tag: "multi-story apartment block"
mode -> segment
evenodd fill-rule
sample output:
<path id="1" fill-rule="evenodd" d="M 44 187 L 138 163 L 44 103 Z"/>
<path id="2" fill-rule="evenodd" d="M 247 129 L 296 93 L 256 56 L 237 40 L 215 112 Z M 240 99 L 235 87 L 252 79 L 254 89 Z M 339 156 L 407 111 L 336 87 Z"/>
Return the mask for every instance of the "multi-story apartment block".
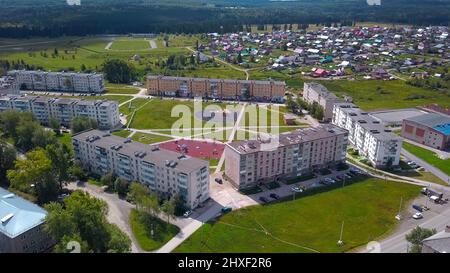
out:
<path id="1" fill-rule="evenodd" d="M 330 121 L 332 120 L 334 104 L 340 101 L 338 97 L 332 93 L 325 87 L 318 83 L 312 82 L 310 83 L 304 83 L 303 98 L 306 102 L 311 104 L 315 102 L 323 108 L 324 112 L 324 116 L 323 121 Z"/>
<path id="2" fill-rule="evenodd" d="M 285 90 L 286 86 L 284 82 L 274 81 L 235 80 L 198 78 L 172 77 L 168 76 L 147 76 L 147 83 L 148 93 L 151 95 L 176 96 L 183 97 L 204 97 L 226 99 L 251 99 L 263 101 L 273 101 L 282 102 L 285 94 Z"/>
<path id="3" fill-rule="evenodd" d="M 402 133 L 403 137 L 433 148 L 442 150 L 446 150 L 450 149 L 450 117 L 446 115 L 433 113 L 429 113 L 409 118 L 403 120 Z"/>
<path id="4" fill-rule="evenodd" d="M 209 162 L 182 154 L 160 148 L 156 145 L 147 145 L 124 138 L 114 136 L 104 132 L 96 130 L 91 130 L 73 136 L 73 145 L 76 157 L 84 166 L 89 171 L 98 175 L 104 175 L 110 173 L 114 173 L 119 177 L 129 182 L 136 181 L 146 185 L 152 191 L 165 198 L 178 195 L 182 197 L 188 207 L 192 209 L 209 198 Z"/>
<path id="5" fill-rule="evenodd" d="M 96 100 L 88 100 L 65 98 L 55 98 L 35 96 L 27 96 L 10 95 L 0 97 L 0 111 L 11 110 L 16 110 L 22 112 L 32 112 L 41 123 L 47 125 L 51 118 L 56 118 L 63 126 L 70 126 L 71 122 L 74 117 L 87 117 L 91 119 L 96 120 L 100 128 L 105 129 L 111 129 L 120 126 L 120 119 L 119 106 L 116 101 Z"/>
<path id="6" fill-rule="evenodd" d="M 345 162 L 348 139 L 348 132 L 338 127 L 330 125 L 326 125 L 320 127 L 296 130 L 292 132 L 279 135 L 278 139 L 270 138 L 262 140 L 249 140 L 230 143 L 226 145 L 225 152 L 225 175 L 233 185 L 240 189 L 253 186 L 262 183 L 271 182 L 278 179 L 301 176 L 324 168 L 331 167 L 337 164 Z M 269 150 L 264 147 L 271 147 Z M 273 148 L 271 144 L 276 144 Z"/>
<path id="7" fill-rule="evenodd" d="M 0 93 L 1 95 L 6 94 L 18 94 L 19 92 L 19 88 L 18 88 L 14 77 L 8 76 L 2 76 L 4 77 L 0 77 Z"/>
<path id="8" fill-rule="evenodd" d="M 30 202 L 25 200 L 10 192 L 0 187 L 0 253 L 36 253 L 48 251 L 53 246 L 54 242 L 44 230 L 43 226 L 47 213 L 44 209 Z"/>
<path id="9" fill-rule="evenodd" d="M 334 107 L 332 123 L 349 131 L 349 141 L 352 146 L 358 150 L 359 154 L 365 156 L 374 167 L 380 168 L 398 165 L 400 160 L 400 155 L 402 144 L 402 138 L 394 134 L 379 121 L 360 109 L 354 103 L 337 103 Z"/>
<path id="10" fill-rule="evenodd" d="M 24 90 L 59 92 L 97 93 L 101 93 L 105 91 L 103 75 L 95 73 L 52 72 L 36 71 L 14 70 L 7 73 L 9 75 L 15 78 L 18 88 Z"/>

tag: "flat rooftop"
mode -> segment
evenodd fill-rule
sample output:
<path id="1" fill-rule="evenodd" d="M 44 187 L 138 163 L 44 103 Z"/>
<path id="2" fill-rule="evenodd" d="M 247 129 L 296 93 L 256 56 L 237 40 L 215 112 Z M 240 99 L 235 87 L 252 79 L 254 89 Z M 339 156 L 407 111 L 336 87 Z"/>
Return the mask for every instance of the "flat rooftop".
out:
<path id="1" fill-rule="evenodd" d="M 406 119 L 407 121 L 411 121 L 422 125 L 428 127 L 432 128 L 437 131 L 447 136 L 450 135 L 450 116 L 434 113 L 429 113 L 421 115 Z"/>
<path id="2" fill-rule="evenodd" d="M 146 156 L 139 157 L 141 160 L 161 166 L 166 165 L 166 163 L 172 161 L 178 163 L 173 169 L 189 173 L 202 167 L 209 166 L 209 162 L 207 161 L 179 153 L 160 148 L 157 144 L 153 145 L 149 145 L 133 141 L 129 139 L 112 135 L 107 132 L 96 130 L 90 130 L 73 136 L 73 139 L 82 142 L 89 142 L 95 146 L 110 150 L 116 147 L 121 147 L 116 150 L 118 154 L 122 154 L 131 158 L 136 158 L 139 153 L 144 152 Z"/>

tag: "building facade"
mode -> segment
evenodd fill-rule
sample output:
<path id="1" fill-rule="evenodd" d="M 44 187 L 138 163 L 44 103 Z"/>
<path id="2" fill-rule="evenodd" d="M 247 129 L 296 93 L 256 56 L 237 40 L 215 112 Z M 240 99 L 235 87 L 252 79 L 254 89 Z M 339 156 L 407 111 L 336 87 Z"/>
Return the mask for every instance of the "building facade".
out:
<path id="1" fill-rule="evenodd" d="M 73 136 L 72 140 L 76 159 L 81 161 L 85 168 L 94 174 L 101 175 L 112 173 L 129 182 L 136 181 L 145 185 L 152 191 L 165 198 L 178 195 L 182 197 L 185 202 L 187 207 L 194 209 L 200 204 L 209 199 L 209 162 L 171 151 L 159 148 L 157 145 L 147 145 L 124 138 L 114 136 L 104 132 L 96 130 L 91 130 Z"/>
<path id="2" fill-rule="evenodd" d="M 35 71 L 18 70 L 8 71 L 8 75 L 14 77 L 17 85 L 19 89 L 24 90 L 58 92 L 94 93 L 101 93 L 105 91 L 103 74 L 91 73 L 55 72 Z"/>
<path id="3" fill-rule="evenodd" d="M 379 121 L 360 109 L 354 103 L 338 103 L 334 106 L 332 122 L 333 124 L 349 131 L 349 142 L 359 153 L 361 155 L 366 157 L 374 167 L 380 168 L 399 165 L 402 143 L 402 139 L 393 133 L 388 129 Z"/>
<path id="4" fill-rule="evenodd" d="M 0 95 L 9 94 L 19 94 L 19 89 L 16 83 L 16 81 L 14 77 L 10 76 L 2 76 L 4 77 L 0 77 Z"/>
<path id="5" fill-rule="evenodd" d="M 446 151 L 450 149 L 450 117 L 446 115 L 433 113 L 428 113 L 419 116 L 413 117 L 403 120 L 402 129 L 402 137 L 433 148 Z"/>
<path id="6" fill-rule="evenodd" d="M 240 100 L 250 99 L 262 101 L 271 101 L 282 102 L 285 94 L 286 85 L 284 82 L 274 81 L 237 80 L 198 78 L 177 77 L 165 76 L 147 76 L 147 82 L 148 94 L 157 96 L 203 97 L 223 99 Z"/>
<path id="7" fill-rule="evenodd" d="M 278 179 L 294 177 L 305 175 L 317 170 L 330 167 L 345 162 L 348 139 L 348 132 L 335 126 L 329 125 L 321 127 L 302 129 L 279 135 L 278 139 L 272 138 L 261 140 L 250 140 L 228 143 L 225 148 L 225 175 L 233 185 L 240 189 L 274 181 Z M 264 147 L 272 147 L 267 149 Z"/>
<path id="8" fill-rule="evenodd" d="M 331 121 L 333 116 L 333 112 L 334 104 L 340 101 L 338 97 L 332 93 L 325 87 L 318 83 L 313 82 L 309 83 L 304 83 L 303 98 L 307 103 L 312 104 L 315 102 L 323 108 L 324 112 L 324 116 L 323 121 Z"/>
<path id="9" fill-rule="evenodd" d="M 112 129 L 121 125 L 120 120 L 119 106 L 117 101 L 95 100 L 89 100 L 66 98 L 55 98 L 35 96 L 28 96 L 9 95 L 0 97 L 0 111 L 12 110 L 16 110 L 20 112 L 32 112 L 39 121 L 44 125 L 48 125 L 51 118 L 56 118 L 63 126 L 70 126 L 73 118 L 78 117 L 86 117 L 97 121 L 100 128 L 105 129 Z"/>
<path id="10" fill-rule="evenodd" d="M 10 192 L 0 187 L 0 253 L 38 253 L 47 251 L 52 247 L 54 242 L 44 230 L 43 227 L 47 213 L 44 209 L 30 202 L 25 200 Z"/>

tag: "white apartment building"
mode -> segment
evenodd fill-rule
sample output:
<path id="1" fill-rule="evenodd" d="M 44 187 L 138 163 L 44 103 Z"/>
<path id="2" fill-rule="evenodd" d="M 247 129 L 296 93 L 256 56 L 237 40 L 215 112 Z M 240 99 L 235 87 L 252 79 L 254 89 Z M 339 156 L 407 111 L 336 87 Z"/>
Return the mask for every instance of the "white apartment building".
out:
<path id="1" fill-rule="evenodd" d="M 324 86 L 318 83 L 314 82 L 304 83 L 303 98 L 307 103 L 312 104 L 316 102 L 323 108 L 324 112 L 324 116 L 323 121 L 330 121 L 332 120 L 334 104 L 340 101 L 338 97 L 332 93 Z"/>
<path id="2" fill-rule="evenodd" d="M 24 90 L 59 92 L 95 93 L 101 93 L 105 90 L 103 74 L 91 73 L 56 72 L 35 71 L 17 70 L 7 72 L 9 76 L 15 77 L 18 88 Z"/>
<path id="3" fill-rule="evenodd" d="M 171 151 L 159 148 L 157 145 L 148 145 L 128 139 L 119 137 L 97 130 L 91 130 L 73 136 L 72 140 L 76 158 L 81 161 L 85 168 L 94 174 L 101 175 L 112 173 L 125 180 L 131 182 L 136 181 L 145 185 L 152 191 L 165 198 L 178 195 L 182 197 L 186 204 L 190 209 L 194 209 L 200 204 L 209 199 L 209 162 Z"/>
<path id="4" fill-rule="evenodd" d="M 278 139 L 272 138 L 265 139 L 240 141 L 226 144 L 225 151 L 225 175 L 233 185 L 240 189 L 254 186 L 263 183 L 275 181 L 281 178 L 285 178 L 296 177 L 309 174 L 314 171 L 334 166 L 340 163 L 344 163 L 346 159 L 346 153 L 348 141 L 348 132 L 338 127 L 330 125 L 326 125 L 320 127 L 296 130 L 292 132 L 281 134 Z M 264 148 L 275 143 L 275 148 L 269 149 Z"/>
<path id="5" fill-rule="evenodd" d="M 4 77 L 0 77 L 0 93 L 1 95 L 6 94 L 19 94 L 19 89 L 16 84 L 15 78 L 10 76 L 2 76 Z"/>
<path id="6" fill-rule="evenodd" d="M 379 121 L 360 109 L 354 103 L 337 103 L 334 107 L 332 123 L 349 131 L 349 142 L 358 152 L 369 160 L 374 167 L 380 168 L 398 165 L 400 160 L 400 155 L 402 144 L 402 138 L 394 134 Z"/>
<path id="7" fill-rule="evenodd" d="M 15 110 L 22 112 L 32 112 L 41 123 L 47 125 L 49 122 L 50 118 L 56 118 L 63 126 L 70 126 L 71 122 L 74 117 L 86 117 L 97 121 L 100 128 L 105 129 L 112 129 L 121 125 L 120 120 L 119 106 L 117 101 L 97 100 L 89 100 L 65 98 L 55 98 L 35 96 L 27 96 L 9 95 L 0 97 L 0 111 Z"/>

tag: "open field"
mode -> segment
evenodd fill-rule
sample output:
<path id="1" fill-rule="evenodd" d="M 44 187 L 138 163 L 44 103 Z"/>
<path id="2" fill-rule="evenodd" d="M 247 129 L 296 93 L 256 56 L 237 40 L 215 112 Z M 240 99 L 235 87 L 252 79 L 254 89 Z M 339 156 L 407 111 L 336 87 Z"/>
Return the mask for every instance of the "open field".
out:
<path id="1" fill-rule="evenodd" d="M 130 218 L 130 223 L 132 231 L 141 248 L 146 251 L 151 251 L 159 248 L 163 245 L 173 237 L 179 232 L 179 228 L 177 226 L 173 225 L 154 217 L 149 216 L 134 209 L 131 211 Z M 153 228 L 153 237 L 151 231 Z"/>
<path id="2" fill-rule="evenodd" d="M 205 224 L 179 247 L 174 251 L 187 253 L 198 252 L 261 252 L 265 253 L 276 252 L 345 252 L 392 232 L 397 223 L 394 217 L 397 213 L 401 196 L 406 203 L 419 195 L 419 187 L 411 185 L 385 181 L 371 178 L 364 181 L 341 188 L 285 202 L 263 206 L 254 206 L 236 211 L 222 217 L 218 221 Z M 342 248 L 336 245 L 339 239 L 342 221 L 345 221 L 343 236 L 345 244 Z"/>
<path id="3" fill-rule="evenodd" d="M 137 88 L 125 85 L 115 84 L 108 84 L 106 87 L 106 92 L 109 94 L 135 94 L 139 93 L 140 90 Z"/>
<path id="4" fill-rule="evenodd" d="M 437 103 L 443 107 L 450 107 L 450 97 L 447 95 L 434 90 L 414 87 L 409 85 L 402 81 L 397 80 L 391 81 L 378 81 L 374 80 L 364 81 L 356 81 L 339 80 L 335 81 L 319 81 L 323 84 L 331 91 L 337 95 L 342 96 L 345 94 L 351 96 L 356 104 L 363 109 L 367 111 L 382 109 L 395 109 L 415 107 L 432 103 Z"/>
<path id="5" fill-rule="evenodd" d="M 110 50 L 125 51 L 134 51 L 149 50 L 150 48 L 150 44 L 148 40 L 140 39 L 120 39 L 115 41 L 114 40 Z"/>
<path id="6" fill-rule="evenodd" d="M 403 142 L 403 148 L 420 158 L 426 162 L 441 170 L 443 172 L 448 175 L 450 175 L 450 159 L 444 160 L 443 160 L 438 157 L 432 152 L 428 150 L 412 144 L 405 142 Z"/>

